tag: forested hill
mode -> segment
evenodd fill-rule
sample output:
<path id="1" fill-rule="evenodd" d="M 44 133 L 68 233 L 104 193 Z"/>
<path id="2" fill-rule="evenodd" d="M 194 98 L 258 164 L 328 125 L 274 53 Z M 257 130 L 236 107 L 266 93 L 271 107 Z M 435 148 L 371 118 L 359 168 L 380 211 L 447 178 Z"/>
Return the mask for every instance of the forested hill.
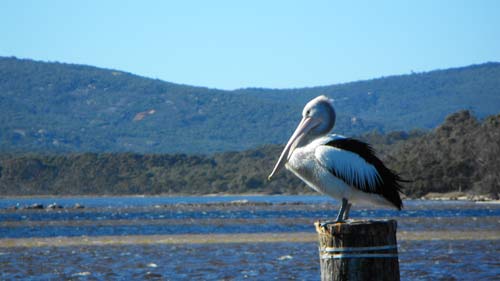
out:
<path id="1" fill-rule="evenodd" d="M 157 153 L 209 153 L 221 151 L 243 150 L 265 144 L 284 143 L 299 120 L 302 107 L 311 98 L 324 93 L 334 99 L 338 117 L 336 131 L 341 134 L 355 135 L 374 130 L 384 132 L 396 130 L 410 130 L 414 128 L 434 128 L 447 115 L 460 109 L 468 109 L 480 118 L 500 112 L 500 63 L 489 63 L 459 68 L 396 76 L 329 86 L 295 89 L 244 89 L 227 91 L 182 85 L 142 77 L 121 71 L 71 64 L 41 62 L 23 59 L 0 57 L 0 152 L 118 152 Z"/>
<path id="2" fill-rule="evenodd" d="M 278 174 L 275 180 L 268 182 L 266 179 L 279 155 L 281 147 L 277 145 L 269 145 L 261 148 L 240 152 L 228 152 L 205 156 L 178 154 L 89 153 L 57 155 L 17 155 L 0 154 L 0 195 L 73 195 L 176 194 L 239 193 L 295 193 L 313 192 L 296 177 L 284 170 Z M 360 138 L 373 144 L 386 164 L 411 182 L 404 184 L 404 193 L 412 197 L 419 197 L 429 192 L 439 192 L 460 191 L 472 194 L 488 194 L 493 198 L 498 198 L 500 189 L 500 115 L 492 116 L 480 121 L 466 111 L 461 111 L 448 117 L 445 122 L 436 129 L 427 133 L 415 131 L 411 133 L 398 132 L 382 135 L 375 133 L 365 134 Z"/>

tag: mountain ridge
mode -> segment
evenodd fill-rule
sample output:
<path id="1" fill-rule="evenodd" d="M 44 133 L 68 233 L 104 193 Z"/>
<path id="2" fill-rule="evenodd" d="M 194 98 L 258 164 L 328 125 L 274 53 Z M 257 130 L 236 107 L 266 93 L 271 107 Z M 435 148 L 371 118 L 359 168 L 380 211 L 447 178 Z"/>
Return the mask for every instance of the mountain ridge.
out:
<path id="1" fill-rule="evenodd" d="M 224 90 L 180 84 L 153 79 L 114 69 L 105 69 L 89 66 L 0 57 L 0 137 L 0 152 L 42 152 L 110 152 L 209 153 L 234 150 L 242 150 L 269 143 L 274 144 L 283 143 L 297 124 L 303 105 L 311 98 L 324 93 L 334 99 L 338 117 L 336 133 L 355 135 L 374 130 L 384 132 L 397 130 L 426 129 L 434 128 L 447 115 L 462 109 L 471 110 L 480 118 L 500 112 L 500 63 L 493 62 L 449 69 L 385 77 L 325 86 L 285 89 L 248 88 L 232 90 Z"/>

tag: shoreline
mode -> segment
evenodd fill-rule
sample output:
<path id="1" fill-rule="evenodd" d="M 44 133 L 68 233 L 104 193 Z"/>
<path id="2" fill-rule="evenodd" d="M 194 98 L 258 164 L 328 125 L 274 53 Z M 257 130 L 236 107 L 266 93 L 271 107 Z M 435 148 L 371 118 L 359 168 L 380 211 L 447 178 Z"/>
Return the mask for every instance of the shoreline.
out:
<path id="1" fill-rule="evenodd" d="M 490 194 L 468 194 L 464 192 L 451 192 L 441 193 L 435 192 L 431 192 L 417 199 L 428 200 L 433 200 L 437 201 L 441 200 L 448 201 L 463 201 L 486 202 L 491 202 L 500 201 L 497 194 L 497 198 L 495 198 Z"/>
<path id="2" fill-rule="evenodd" d="M 200 194 L 175 193 L 177 194 L 100 194 L 94 195 L 90 194 L 80 195 L 0 195 L 1 199 L 6 199 L 10 200 L 15 199 L 32 199 L 69 198 L 67 199 L 76 198 L 144 198 L 148 197 L 155 198 L 165 197 L 169 198 L 182 197 L 242 197 L 249 196 L 253 197 L 268 196 L 316 196 L 321 197 L 326 195 L 315 193 L 292 194 L 290 193 L 272 194 L 264 193 L 222 193 Z M 467 201 L 500 203 L 500 200 L 495 198 L 488 194 L 469 194 L 462 192 L 446 192 L 444 193 L 432 192 L 420 197 L 403 196 L 403 200 L 411 200 L 452 201 Z"/>

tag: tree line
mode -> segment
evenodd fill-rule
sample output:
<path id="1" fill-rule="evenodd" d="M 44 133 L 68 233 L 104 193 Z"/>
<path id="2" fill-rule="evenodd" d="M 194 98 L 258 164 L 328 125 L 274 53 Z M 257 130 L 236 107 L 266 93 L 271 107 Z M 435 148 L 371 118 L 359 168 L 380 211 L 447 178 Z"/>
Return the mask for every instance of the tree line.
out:
<path id="1" fill-rule="evenodd" d="M 143 194 L 194 194 L 233 193 L 300 194 L 313 192 L 289 172 L 282 172 L 271 182 L 267 182 L 267 177 L 279 155 L 282 145 L 266 145 L 255 149 L 238 152 L 227 152 L 209 155 L 116 153 L 24 154 L 9 154 L 5 153 L 0 155 L 0 195 L 120 195 Z M 468 111 L 461 111 L 447 117 L 444 123 L 432 131 L 393 132 L 388 134 L 382 134 L 375 131 L 357 137 L 372 144 L 380 156 L 390 168 L 396 171 L 404 178 L 410 181 L 404 185 L 404 193 L 411 197 L 418 197 L 430 192 L 440 192 L 459 191 L 497 196 L 500 190 L 500 115 L 490 116 L 481 121 L 477 119 Z"/>

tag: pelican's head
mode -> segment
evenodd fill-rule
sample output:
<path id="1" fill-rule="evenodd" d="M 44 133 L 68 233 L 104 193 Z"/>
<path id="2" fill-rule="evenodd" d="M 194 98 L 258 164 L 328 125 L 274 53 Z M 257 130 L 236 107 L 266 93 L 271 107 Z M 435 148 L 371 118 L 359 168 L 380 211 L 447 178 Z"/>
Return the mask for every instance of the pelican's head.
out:
<path id="1" fill-rule="evenodd" d="M 268 177 L 269 181 L 284 165 L 288 160 L 296 147 L 300 143 L 304 140 L 326 134 L 332 129 L 335 123 L 336 117 L 335 111 L 332 104 L 332 100 L 323 95 L 315 98 L 306 104 L 302 113 L 302 119 L 298 126 L 289 140 L 281 154 L 281 155 L 272 172 Z"/>

